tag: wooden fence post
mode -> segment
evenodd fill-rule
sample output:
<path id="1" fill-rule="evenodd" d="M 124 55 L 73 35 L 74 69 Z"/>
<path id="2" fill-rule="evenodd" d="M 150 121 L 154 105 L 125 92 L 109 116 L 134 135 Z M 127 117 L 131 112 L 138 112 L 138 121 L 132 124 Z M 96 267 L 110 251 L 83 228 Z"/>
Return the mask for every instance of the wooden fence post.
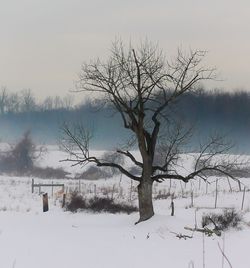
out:
<path id="1" fill-rule="evenodd" d="M 182 195 L 182 199 L 184 196 L 184 192 L 181 180 L 180 182 L 181 189 Z"/>
<path id="2" fill-rule="evenodd" d="M 63 193 L 62 206 L 63 209 L 65 205 L 66 195 L 67 194 Z"/>
<path id="3" fill-rule="evenodd" d="M 174 216 L 174 206 L 173 195 L 171 198 L 171 216 Z"/>
<path id="4" fill-rule="evenodd" d="M 31 190 L 32 188 L 32 193 L 34 193 L 34 179 L 32 179 L 32 183 Z"/>
<path id="5" fill-rule="evenodd" d="M 119 189 L 121 187 L 122 175 L 121 173 L 119 181 Z"/>
<path id="6" fill-rule="evenodd" d="M 217 208 L 217 203 L 218 189 L 218 177 L 216 180 L 216 186 L 215 199 L 215 208 Z"/>
<path id="7" fill-rule="evenodd" d="M 53 180 L 52 182 L 52 186 L 51 184 L 52 188 L 52 194 L 51 192 L 52 195 L 52 199 L 53 197 Z"/>
<path id="8" fill-rule="evenodd" d="M 81 182 L 79 178 L 79 190 L 78 190 L 80 194 L 81 190 Z"/>
<path id="9" fill-rule="evenodd" d="M 242 191 L 241 184 L 240 180 L 237 180 L 240 193 Z"/>
<path id="10" fill-rule="evenodd" d="M 44 194 L 43 195 L 43 212 L 47 212 L 49 210 L 48 201 L 48 194 L 46 193 Z"/>
<path id="11" fill-rule="evenodd" d="M 192 208 L 194 204 L 193 199 L 193 191 L 191 191 L 191 206 Z"/>
<path id="12" fill-rule="evenodd" d="M 241 210 L 243 210 L 244 205 L 245 195 L 246 187 L 244 187 L 243 194 L 242 203 Z"/>
<path id="13" fill-rule="evenodd" d="M 133 186 L 133 182 L 131 179 L 130 191 L 129 198 L 130 202 L 132 202 L 132 192 Z"/>
<path id="14" fill-rule="evenodd" d="M 112 201 L 114 199 L 115 185 L 116 184 L 113 184 L 111 197 Z"/>
<path id="15" fill-rule="evenodd" d="M 170 178 L 169 183 L 169 194 L 171 192 L 172 184 L 172 180 Z"/>
<path id="16" fill-rule="evenodd" d="M 231 194 L 232 192 L 232 188 L 229 178 L 227 178 L 228 183 L 230 191 Z"/>

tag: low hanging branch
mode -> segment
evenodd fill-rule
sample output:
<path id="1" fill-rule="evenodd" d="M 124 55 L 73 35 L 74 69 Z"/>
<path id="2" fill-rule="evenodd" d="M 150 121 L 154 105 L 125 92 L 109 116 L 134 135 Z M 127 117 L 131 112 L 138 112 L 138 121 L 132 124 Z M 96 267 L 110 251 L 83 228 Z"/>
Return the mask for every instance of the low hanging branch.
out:
<path id="1" fill-rule="evenodd" d="M 214 234 L 218 236 L 221 236 L 221 232 L 219 230 L 215 229 L 211 230 L 213 229 L 205 228 L 198 228 L 184 227 L 185 230 L 187 230 L 195 232 L 199 232 L 203 233 L 208 236 L 212 236 Z"/>
<path id="2" fill-rule="evenodd" d="M 206 181 L 207 177 L 213 175 L 221 175 L 232 179 L 238 181 L 237 177 L 231 174 L 237 170 L 240 175 L 242 165 L 243 166 L 246 165 L 246 161 L 242 160 L 237 156 L 234 157 L 230 156 L 230 158 L 227 156 L 232 148 L 231 143 L 226 142 L 225 138 L 217 135 L 216 136 L 210 137 L 210 141 L 200 146 L 200 153 L 196 153 L 193 157 L 195 158 L 194 165 L 194 170 L 186 175 L 175 174 L 177 172 L 169 172 L 168 167 L 166 163 L 160 166 L 153 166 L 154 171 L 158 171 L 161 172 L 152 177 L 153 180 L 160 182 L 166 179 L 172 179 L 181 180 L 187 182 L 192 179 L 198 177 Z"/>
<path id="3" fill-rule="evenodd" d="M 117 153 L 119 153 L 128 157 L 133 163 L 141 168 L 143 167 L 143 163 L 140 162 L 136 160 L 136 159 L 129 151 L 125 151 L 127 152 L 121 150 L 117 150 Z"/>
<path id="4" fill-rule="evenodd" d="M 69 129 L 71 128 L 66 124 L 64 124 L 63 129 L 63 130 L 66 134 L 67 139 L 64 139 L 61 143 L 63 147 L 66 151 L 70 152 L 71 156 L 73 156 L 73 159 L 66 159 L 61 161 L 65 161 L 72 162 L 73 166 L 78 165 L 85 165 L 89 163 L 95 163 L 97 166 L 102 167 L 109 167 L 118 169 L 119 171 L 131 179 L 136 181 L 140 181 L 139 177 L 133 175 L 128 171 L 120 165 L 116 163 L 104 161 L 94 156 L 90 156 L 89 148 L 89 144 L 91 137 L 91 135 L 84 133 L 84 128 L 80 125 L 78 125 L 78 129 L 77 130 L 75 126 L 73 130 Z M 81 135 L 76 136 L 75 132 L 76 133 L 80 133 Z M 73 142 L 74 148 L 72 145 Z"/>

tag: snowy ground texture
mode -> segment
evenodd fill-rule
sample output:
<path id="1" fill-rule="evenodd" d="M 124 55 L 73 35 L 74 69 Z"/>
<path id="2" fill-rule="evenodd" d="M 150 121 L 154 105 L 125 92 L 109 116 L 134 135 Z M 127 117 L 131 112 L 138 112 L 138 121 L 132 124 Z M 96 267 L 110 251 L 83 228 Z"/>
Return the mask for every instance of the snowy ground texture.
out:
<path id="1" fill-rule="evenodd" d="M 218 182 L 218 194 L 217 209 L 214 209 L 215 203 L 215 178 L 210 178 L 211 184 L 207 185 L 201 181 L 196 181 L 185 185 L 179 182 L 169 181 L 154 186 L 154 197 L 171 193 L 175 195 L 175 216 L 170 217 L 170 198 L 154 201 L 156 215 L 149 221 L 134 225 L 139 216 L 136 212 L 130 215 L 122 214 L 110 214 L 106 213 L 96 214 L 83 212 L 73 213 L 63 211 L 61 207 L 61 196 L 59 192 L 60 188 L 53 188 L 40 189 L 49 193 L 49 212 L 42 213 L 42 198 L 36 188 L 35 193 L 31 194 L 31 178 L 24 178 L 0 176 L 0 268 L 76 268 L 80 267 L 95 268 L 132 268 L 165 267 L 176 268 L 201 267 L 212 268 L 229 267 L 227 261 L 223 259 L 219 249 L 218 244 L 225 249 L 225 253 L 234 268 L 250 268 L 250 262 L 249 246 L 250 242 L 250 191 L 246 191 L 243 209 L 241 211 L 243 192 L 239 191 L 237 182 L 231 182 L 232 192 L 226 179 L 221 178 Z M 104 195 L 136 204 L 136 184 L 123 177 L 118 177 L 106 180 L 93 181 L 53 180 L 54 183 L 58 182 L 64 183 L 68 192 L 75 189 L 79 190 L 85 195 Z M 184 229 L 185 226 L 194 227 L 196 221 L 198 226 L 201 227 L 201 218 L 203 214 L 233 207 L 244 216 L 239 230 L 232 229 L 227 231 L 220 237 L 207 237 L 197 232 L 193 233 Z M 63 154 L 57 150 L 50 148 L 48 155 L 43 158 L 42 166 L 63 166 L 70 170 L 68 163 L 59 163 L 58 160 L 63 158 Z M 177 238 L 176 234 L 182 233 L 194 237 L 186 240 Z M 245 178 L 241 181 L 246 185 L 246 190 L 250 189 L 250 179 Z M 193 207 L 191 207 L 191 191 L 193 191 Z M 36 183 L 47 181 L 34 178 Z M 80 171 L 75 168 L 74 172 Z"/>

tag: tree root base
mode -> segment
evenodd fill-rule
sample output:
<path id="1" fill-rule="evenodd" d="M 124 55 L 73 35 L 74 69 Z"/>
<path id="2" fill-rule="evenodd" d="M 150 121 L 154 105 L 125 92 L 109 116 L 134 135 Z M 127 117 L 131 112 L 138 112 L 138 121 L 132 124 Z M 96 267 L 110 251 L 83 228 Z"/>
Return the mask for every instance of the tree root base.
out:
<path id="1" fill-rule="evenodd" d="M 135 221 L 135 225 L 139 224 L 141 222 L 146 221 L 153 217 L 154 216 L 154 212 L 151 216 L 144 217 L 140 217 L 140 218 L 136 223 Z"/>

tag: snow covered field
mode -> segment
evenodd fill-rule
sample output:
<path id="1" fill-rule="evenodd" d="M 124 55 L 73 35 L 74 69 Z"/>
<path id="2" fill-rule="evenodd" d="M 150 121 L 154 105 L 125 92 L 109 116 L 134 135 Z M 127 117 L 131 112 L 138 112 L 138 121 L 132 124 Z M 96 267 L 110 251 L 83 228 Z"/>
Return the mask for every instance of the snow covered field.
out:
<path id="1" fill-rule="evenodd" d="M 218 246 L 225 247 L 225 253 L 234 268 L 250 268 L 249 246 L 250 242 L 250 191 L 246 191 L 243 210 L 241 211 L 243 192 L 239 192 L 238 183 L 231 181 L 232 193 L 226 179 L 218 179 L 218 192 L 217 209 L 214 209 L 215 203 L 215 177 L 210 179 L 211 184 L 207 185 L 202 181 L 197 180 L 187 184 L 173 181 L 154 185 L 154 197 L 158 198 L 154 201 L 156 215 L 149 221 L 134 225 L 139 216 L 136 212 L 130 215 L 122 214 L 110 214 L 106 213 L 96 214 L 83 212 L 75 213 L 66 212 L 61 209 L 61 196 L 56 193 L 61 188 L 52 188 L 40 189 L 49 193 L 49 212 L 42 213 L 42 199 L 37 190 L 31 194 L 31 178 L 24 178 L 0 176 L 0 268 L 7 268 L 53 268 L 87 267 L 92 268 L 107 267 L 111 268 L 150 267 L 169 267 L 174 268 L 203 267 L 203 260 L 206 268 L 230 267 L 225 259 L 223 264 L 222 255 Z M 90 181 L 53 180 L 54 183 L 58 182 L 64 183 L 67 191 L 78 189 L 85 195 L 104 195 L 136 204 L 136 183 L 124 178 L 119 177 L 106 180 Z M 220 237 L 215 236 L 207 237 L 197 232 L 193 233 L 184 229 L 185 226 L 194 227 L 196 222 L 200 228 L 202 214 L 233 207 L 244 215 L 240 230 L 231 229 L 227 231 Z M 40 165 L 45 166 L 62 167 L 73 172 L 68 163 L 58 161 L 64 158 L 63 154 L 52 146 Z M 161 196 L 167 196 L 169 192 L 175 195 L 175 216 L 170 217 L 170 198 L 164 199 L 158 199 Z M 177 238 L 175 234 L 184 234 L 194 237 L 186 240 Z M 246 185 L 246 189 L 250 189 L 250 179 L 245 178 L 241 181 Z M 34 178 L 36 183 L 46 181 Z M 74 168 L 73 173 L 79 172 L 79 168 Z M 193 192 L 193 202 L 191 198 L 191 192 Z"/>

